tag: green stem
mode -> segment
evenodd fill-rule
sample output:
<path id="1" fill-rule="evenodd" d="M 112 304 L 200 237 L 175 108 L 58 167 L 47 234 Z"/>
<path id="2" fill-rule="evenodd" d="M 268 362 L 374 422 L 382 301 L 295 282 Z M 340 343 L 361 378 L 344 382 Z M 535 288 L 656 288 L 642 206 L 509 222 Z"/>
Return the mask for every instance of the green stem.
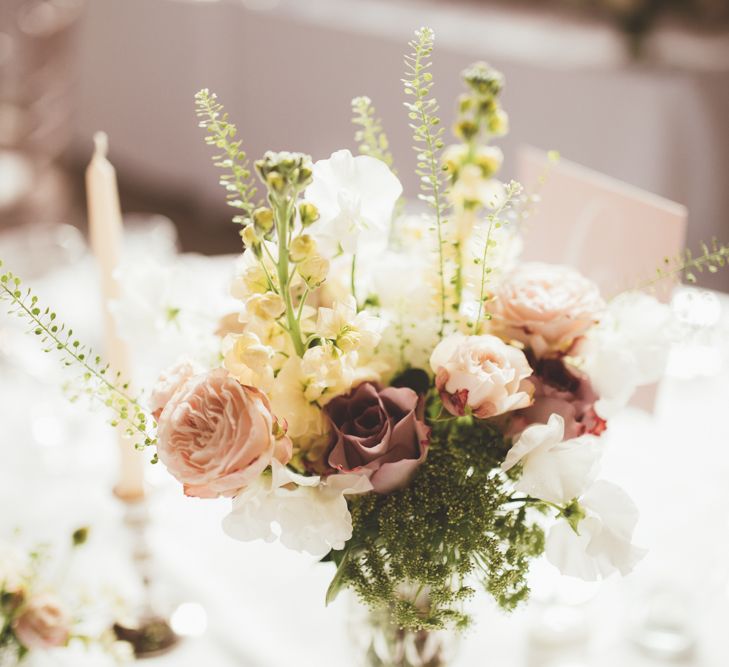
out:
<path id="1" fill-rule="evenodd" d="M 44 322 L 40 317 L 36 316 L 20 297 L 16 296 L 14 292 L 5 283 L 0 283 L 0 287 L 5 291 L 11 302 L 24 311 L 26 317 L 54 343 L 57 350 L 65 353 L 74 361 L 118 398 L 141 411 L 138 401 L 112 383 L 96 368 L 88 363 L 86 359 L 93 355 L 90 353 L 82 358 L 66 341 L 62 341 Z M 145 437 L 145 442 L 150 442 L 155 439 L 134 420 L 130 420 L 116 405 L 112 403 L 111 408 L 125 424 L 131 427 L 141 435 Z"/>
<path id="2" fill-rule="evenodd" d="M 554 509 L 559 513 L 563 511 L 562 507 L 552 502 L 529 496 L 518 498 L 510 498 L 506 504 L 520 502 L 536 504 L 543 504 L 548 506 Z"/>
<path id="3" fill-rule="evenodd" d="M 480 323 L 483 313 L 485 295 L 486 277 L 488 272 L 486 262 L 492 234 L 495 224 L 498 221 L 501 214 L 511 203 L 514 194 L 510 188 L 507 193 L 503 202 L 495 212 L 489 215 L 489 225 L 482 255 L 481 262 L 482 266 L 478 316 L 477 317 L 473 333 L 478 334 Z"/>
<path id="4" fill-rule="evenodd" d="M 285 312 L 289 335 L 293 343 L 296 352 L 299 357 L 303 357 L 305 348 L 301 335 L 299 322 L 292 301 L 290 286 L 288 242 L 291 223 L 293 216 L 293 202 L 295 202 L 295 196 L 275 201 L 274 212 L 279 245 L 278 250 L 277 273 L 280 287 L 285 306 Z"/>
<path id="5" fill-rule="evenodd" d="M 432 134 L 430 130 L 430 122 L 422 102 L 420 108 L 421 123 L 427 128 L 425 135 L 426 142 L 431 159 L 429 159 L 430 179 L 432 187 L 433 207 L 435 211 L 438 246 L 440 290 L 440 310 L 441 322 L 439 330 L 439 338 L 443 337 L 446 321 L 446 293 L 444 244 L 442 228 L 442 207 L 440 197 L 440 185 L 435 147 Z"/>
<path id="6" fill-rule="evenodd" d="M 351 274 L 350 278 L 351 282 L 351 289 L 352 295 L 355 301 L 357 311 L 359 312 L 360 309 L 356 291 L 356 254 L 353 254 L 352 257 L 351 270 Z"/>
<path id="7" fill-rule="evenodd" d="M 298 323 L 300 324 L 303 311 L 308 296 L 311 289 L 307 285 L 301 298 L 298 309 L 296 317 Z"/>

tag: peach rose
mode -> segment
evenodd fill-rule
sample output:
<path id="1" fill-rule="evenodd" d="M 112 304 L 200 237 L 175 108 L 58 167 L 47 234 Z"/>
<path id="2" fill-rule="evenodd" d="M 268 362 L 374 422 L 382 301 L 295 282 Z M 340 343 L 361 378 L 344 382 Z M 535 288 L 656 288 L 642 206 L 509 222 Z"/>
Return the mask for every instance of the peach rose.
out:
<path id="1" fill-rule="evenodd" d="M 551 351 L 566 352 L 572 343 L 598 321 L 606 307 L 596 285 L 576 271 L 567 266 L 536 263 L 524 263 L 505 276 L 496 291 L 491 309 L 493 332 L 503 337 L 520 341 L 533 350 L 538 358 Z"/>
<path id="2" fill-rule="evenodd" d="M 48 649 L 65 645 L 69 639 L 71 622 L 70 616 L 56 596 L 49 593 L 41 593 L 31 598 L 20 615 L 13 624 L 14 633 L 21 644 L 28 649 Z"/>
<path id="3" fill-rule="evenodd" d="M 156 383 L 151 393 L 149 400 L 149 407 L 154 417 L 158 420 L 165 406 L 180 386 L 193 376 L 203 372 L 203 369 L 194 362 L 190 360 L 185 359 L 180 361 L 175 365 L 161 374 Z"/>
<path id="4" fill-rule="evenodd" d="M 166 404 L 158 420 L 158 456 L 173 476 L 184 485 L 186 495 L 203 498 L 214 498 L 220 496 L 234 496 L 262 473 L 274 457 L 284 465 L 291 459 L 292 447 L 290 440 L 282 433 L 271 411 L 268 399 L 260 390 L 241 384 L 221 368 L 210 372 L 193 376 L 181 385 Z"/>
<path id="5" fill-rule="evenodd" d="M 467 406 L 476 417 L 484 419 L 530 406 L 532 387 L 527 378 L 533 373 L 523 352 L 492 335 L 469 336 L 453 334 L 440 342 L 433 351 L 430 361 L 432 368 L 436 375 L 436 386 L 446 409 L 453 415 L 464 415 Z"/>

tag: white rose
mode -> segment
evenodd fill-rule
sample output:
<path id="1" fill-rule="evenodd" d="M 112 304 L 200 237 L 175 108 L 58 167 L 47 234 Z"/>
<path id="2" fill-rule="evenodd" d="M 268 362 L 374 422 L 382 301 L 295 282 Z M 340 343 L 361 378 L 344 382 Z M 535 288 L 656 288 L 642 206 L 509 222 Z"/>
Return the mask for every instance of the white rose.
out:
<path id="1" fill-rule="evenodd" d="M 442 340 L 433 351 L 430 361 L 431 367 L 436 375 L 436 385 L 444 405 L 451 414 L 464 415 L 467 406 L 477 417 L 484 419 L 526 407 L 531 403 L 531 385 L 526 379 L 533 373 L 523 352 L 492 335 L 470 336 L 454 334 Z"/>

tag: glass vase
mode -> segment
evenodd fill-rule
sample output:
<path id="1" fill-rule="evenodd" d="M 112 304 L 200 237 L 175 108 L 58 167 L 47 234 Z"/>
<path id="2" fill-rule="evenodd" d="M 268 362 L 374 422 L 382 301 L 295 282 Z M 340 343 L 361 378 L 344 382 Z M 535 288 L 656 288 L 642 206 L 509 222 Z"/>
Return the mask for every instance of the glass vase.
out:
<path id="1" fill-rule="evenodd" d="M 453 667 L 460 643 L 457 633 L 451 630 L 413 630 L 401 628 L 394 624 L 389 610 L 385 608 L 370 610 L 356 602 L 351 613 L 350 631 L 359 660 L 357 664 L 361 667 Z"/>

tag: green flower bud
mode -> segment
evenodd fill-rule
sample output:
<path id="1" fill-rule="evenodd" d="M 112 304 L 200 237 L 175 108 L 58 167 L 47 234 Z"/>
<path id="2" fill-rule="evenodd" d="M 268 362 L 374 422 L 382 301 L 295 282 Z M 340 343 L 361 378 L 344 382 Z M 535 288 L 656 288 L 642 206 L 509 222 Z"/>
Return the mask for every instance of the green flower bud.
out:
<path id="1" fill-rule="evenodd" d="M 303 167 L 299 169 L 298 180 L 298 184 L 302 187 L 304 187 L 311 183 L 313 174 L 312 169 L 307 167 Z"/>
<path id="2" fill-rule="evenodd" d="M 302 261 L 316 252 L 316 242 L 308 233 L 295 238 L 292 242 L 289 249 L 290 260 L 297 263 Z"/>
<path id="3" fill-rule="evenodd" d="M 499 94 L 503 88 L 504 78 L 502 74 L 484 62 L 476 62 L 462 72 L 462 76 L 467 85 L 480 95 L 486 95 L 495 96 Z"/>
<path id="4" fill-rule="evenodd" d="M 299 213 L 302 226 L 306 227 L 312 224 L 318 220 L 320 216 L 316 206 L 307 202 L 302 202 L 299 207 Z"/>
<path id="5" fill-rule="evenodd" d="M 453 131 L 456 136 L 465 140 L 469 140 L 477 134 L 478 130 L 478 125 L 473 121 L 469 119 L 462 119 L 456 123 Z"/>
<path id="6" fill-rule="evenodd" d="M 261 178 L 270 190 L 279 195 L 284 193 L 289 188 L 300 190 L 311 181 L 312 174 L 311 159 L 307 154 L 288 152 L 275 152 L 267 151 L 261 160 L 256 161 L 255 166 Z"/>
<path id="7" fill-rule="evenodd" d="M 494 135 L 499 136 L 503 136 L 507 134 L 509 130 L 509 121 L 507 113 L 503 109 L 498 109 L 488 118 L 488 130 Z"/>
<path id="8" fill-rule="evenodd" d="M 265 182 L 268 188 L 272 191 L 280 194 L 284 191 L 285 185 L 285 181 L 283 177 L 277 172 L 269 172 L 265 178 Z"/>

